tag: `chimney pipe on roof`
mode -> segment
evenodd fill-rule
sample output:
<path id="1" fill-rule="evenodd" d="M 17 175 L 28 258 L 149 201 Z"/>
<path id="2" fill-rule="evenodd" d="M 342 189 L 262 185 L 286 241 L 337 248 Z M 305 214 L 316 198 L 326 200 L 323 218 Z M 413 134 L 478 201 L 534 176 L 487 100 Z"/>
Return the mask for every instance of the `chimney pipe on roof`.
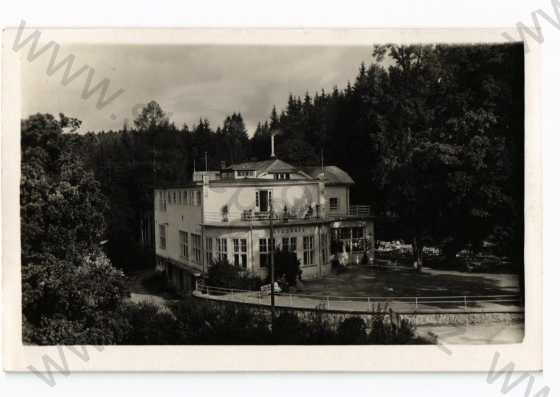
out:
<path id="1" fill-rule="evenodd" d="M 275 133 L 271 133 L 271 158 L 275 158 L 275 145 L 274 147 L 275 141 Z"/>

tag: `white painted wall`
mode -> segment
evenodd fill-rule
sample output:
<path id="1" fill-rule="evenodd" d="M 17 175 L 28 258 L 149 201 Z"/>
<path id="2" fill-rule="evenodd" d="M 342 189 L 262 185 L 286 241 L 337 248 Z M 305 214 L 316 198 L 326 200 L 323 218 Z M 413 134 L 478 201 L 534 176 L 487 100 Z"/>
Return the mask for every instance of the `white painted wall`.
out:
<path id="1" fill-rule="evenodd" d="M 350 204 L 349 201 L 349 188 L 346 186 L 332 186 L 327 185 L 325 188 L 325 201 L 327 208 L 327 213 L 334 214 L 347 215 Z M 338 211 L 334 211 L 330 210 L 329 203 L 329 199 L 332 197 L 338 198 Z"/>
<path id="2" fill-rule="evenodd" d="M 154 203 L 155 217 L 156 255 L 163 257 L 172 259 L 185 264 L 202 270 L 202 263 L 196 263 L 193 261 L 191 233 L 201 234 L 202 210 L 202 205 L 196 206 L 189 206 L 184 203 L 180 203 L 177 199 L 178 194 L 188 190 L 202 190 L 201 186 L 200 188 L 183 189 L 174 189 L 156 190 Z M 179 230 L 189 233 L 189 260 L 187 261 L 181 257 L 181 250 L 179 236 Z M 160 234 L 159 225 L 165 225 L 166 231 L 166 249 L 160 249 Z M 166 194 L 166 210 L 162 211 L 160 208 L 160 192 Z M 173 193 L 175 193 L 176 200 L 173 202 Z M 171 201 L 167 200 L 171 192 Z"/>
<path id="3" fill-rule="evenodd" d="M 223 183 L 215 182 L 205 186 L 204 193 L 204 211 L 205 221 L 219 221 L 223 205 L 228 205 L 230 219 L 239 219 L 244 210 L 256 210 L 256 192 L 259 190 L 272 190 L 272 197 L 274 210 L 279 213 L 283 211 L 285 204 L 290 209 L 304 212 L 309 205 L 321 204 L 323 202 L 320 196 L 320 183 L 317 181 L 289 181 L 275 182 L 271 181 L 270 183 L 256 185 L 244 184 L 234 185 Z"/>

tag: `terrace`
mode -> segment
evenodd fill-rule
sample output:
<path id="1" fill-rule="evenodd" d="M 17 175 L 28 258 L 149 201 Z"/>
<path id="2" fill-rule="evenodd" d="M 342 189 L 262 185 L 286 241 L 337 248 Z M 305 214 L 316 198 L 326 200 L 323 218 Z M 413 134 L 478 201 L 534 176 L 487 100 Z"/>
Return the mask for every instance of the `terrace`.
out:
<path id="1" fill-rule="evenodd" d="M 205 211 L 204 216 L 204 224 L 214 226 L 249 226 L 269 223 L 272 215 L 273 223 L 292 224 L 301 224 L 324 223 L 339 220 L 369 218 L 373 216 L 370 205 L 352 205 L 345 211 L 331 211 L 325 206 L 320 206 L 301 208 L 285 208 L 282 210 L 271 213 L 267 211 L 255 211 L 251 209 L 243 210 L 231 209 L 224 206 L 221 211 Z"/>

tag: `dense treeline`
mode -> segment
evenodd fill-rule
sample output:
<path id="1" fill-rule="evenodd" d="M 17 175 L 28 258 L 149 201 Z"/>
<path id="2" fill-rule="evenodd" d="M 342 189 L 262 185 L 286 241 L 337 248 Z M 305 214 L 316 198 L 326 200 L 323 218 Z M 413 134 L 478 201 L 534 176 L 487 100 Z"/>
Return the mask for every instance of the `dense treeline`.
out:
<path id="1" fill-rule="evenodd" d="M 81 122 L 64 116 L 34 115 L 22 121 L 22 169 L 21 192 L 23 302 L 25 319 L 33 333 L 27 340 L 61 340 L 83 328 L 89 341 L 112 342 L 120 331 L 105 332 L 95 328 L 112 327 L 112 316 L 105 317 L 127 293 L 123 276 L 115 267 L 126 271 L 152 264 L 153 248 L 140 244 L 141 226 L 151 227 L 154 186 L 188 182 L 194 169 L 218 169 L 222 163 L 269 158 L 271 133 L 278 133 L 276 156 L 298 165 L 325 163 L 339 165 L 357 181 L 352 196 L 354 202 L 375 206 L 377 238 L 403 238 L 412 242 L 417 263 L 422 266 L 422 247 L 426 244 L 440 244 L 451 259 L 462 247 L 480 248 L 483 240 L 493 240 L 498 253 L 523 261 L 524 68 L 522 44 L 480 46 L 374 46 L 371 65 L 357 65 L 357 77 L 345 87 L 299 96 L 289 95 L 285 108 L 272 108 L 269 119 L 261 121 L 250 138 L 240 113 L 229 114 L 221 125 L 213 127 L 204 118 L 194 125 L 177 127 L 155 101 L 146 105 L 131 124 L 119 130 L 76 134 Z M 62 287 L 81 286 L 79 291 Z M 105 280 L 98 285 L 89 281 Z"/>

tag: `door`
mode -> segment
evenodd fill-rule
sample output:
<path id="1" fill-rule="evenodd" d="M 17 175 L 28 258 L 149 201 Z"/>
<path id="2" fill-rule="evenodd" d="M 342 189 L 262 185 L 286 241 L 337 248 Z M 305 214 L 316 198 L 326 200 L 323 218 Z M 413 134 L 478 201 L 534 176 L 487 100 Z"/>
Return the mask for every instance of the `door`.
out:
<path id="1" fill-rule="evenodd" d="M 270 211 L 269 210 L 269 201 L 270 197 L 269 197 L 271 192 L 267 190 L 261 190 L 258 192 L 259 200 L 259 211 L 264 212 Z"/>

